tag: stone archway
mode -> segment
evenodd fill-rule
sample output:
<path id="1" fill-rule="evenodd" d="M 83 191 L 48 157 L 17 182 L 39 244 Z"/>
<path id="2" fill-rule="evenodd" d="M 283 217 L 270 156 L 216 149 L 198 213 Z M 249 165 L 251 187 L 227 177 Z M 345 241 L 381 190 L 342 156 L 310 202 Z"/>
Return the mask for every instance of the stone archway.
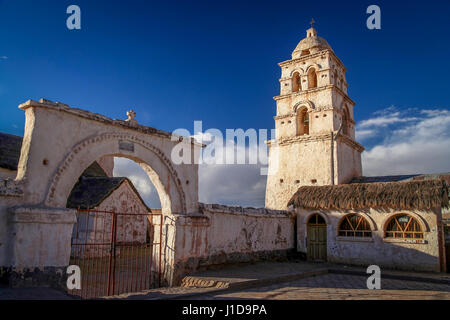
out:
<path id="1" fill-rule="evenodd" d="M 0 255 L 0 265 L 10 266 L 12 272 L 34 274 L 45 283 L 60 281 L 59 285 L 64 286 L 65 269 L 69 263 L 72 229 L 76 219 L 76 210 L 66 208 L 67 199 L 82 172 L 94 162 L 105 156 L 124 157 L 137 162 L 145 171 L 155 186 L 160 197 L 164 216 L 164 278 L 170 283 L 177 270 L 175 266 L 182 254 L 178 253 L 176 246 L 178 242 L 176 227 L 191 215 L 199 215 L 198 192 L 198 162 L 194 157 L 200 154 L 196 148 L 203 147 L 192 139 L 183 139 L 168 132 L 140 125 L 135 121 L 114 120 L 101 115 L 42 99 L 38 102 L 31 100 L 19 106 L 25 113 L 26 123 L 16 180 L 8 182 L 8 198 L 2 197 L 0 203 L 0 210 L 7 212 L 1 218 L 8 216 L 8 255 Z M 175 164 L 171 159 L 174 146 L 183 143 L 191 152 L 192 158 L 190 163 Z M 43 274 L 50 275 L 45 282 Z"/>
<path id="2" fill-rule="evenodd" d="M 114 156 L 128 158 L 140 164 L 147 173 L 162 197 L 167 213 L 185 214 L 198 212 L 198 165 L 194 159 L 190 163 L 174 164 L 171 159 L 173 148 L 179 143 L 185 143 L 192 151 L 192 157 L 200 153 L 193 149 L 202 147 L 192 139 L 181 139 L 167 132 L 120 120 L 113 120 L 103 116 L 78 109 L 73 109 L 63 104 L 45 101 L 37 102 L 32 100 L 19 106 L 26 112 L 26 124 L 21 155 L 18 167 L 17 181 L 23 181 L 24 203 L 64 209 L 69 194 L 81 173 L 93 162 L 104 156 Z"/>
<path id="3" fill-rule="evenodd" d="M 93 162 L 105 156 L 120 157 L 127 158 L 134 161 L 140 165 L 148 175 L 158 192 L 161 202 L 163 212 L 167 214 L 174 213 L 186 213 L 186 197 L 176 170 L 170 160 L 166 157 L 162 151 L 150 143 L 135 135 L 124 133 L 106 133 L 101 135 L 85 139 L 74 146 L 71 151 L 61 162 L 51 180 L 45 198 L 45 205 L 51 207 L 65 207 L 67 199 L 78 178 L 85 169 Z M 127 150 L 123 150 L 126 144 L 130 148 Z"/>

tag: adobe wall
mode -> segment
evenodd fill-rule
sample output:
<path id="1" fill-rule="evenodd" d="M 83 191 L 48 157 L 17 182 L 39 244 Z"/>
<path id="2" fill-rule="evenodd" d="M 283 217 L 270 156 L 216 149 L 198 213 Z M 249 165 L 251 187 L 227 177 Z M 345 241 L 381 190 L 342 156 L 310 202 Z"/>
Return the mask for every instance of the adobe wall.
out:
<path id="1" fill-rule="evenodd" d="M 307 222 L 310 216 L 315 213 L 320 213 L 327 223 L 327 258 L 329 262 L 352 264 L 366 266 L 373 264 L 386 268 L 423 271 L 440 271 L 437 219 L 439 214 L 433 211 L 408 210 L 374 209 L 346 211 L 330 210 L 309 210 L 297 209 L 297 230 L 298 234 L 297 243 L 298 251 L 307 253 Z M 420 224 L 424 233 L 424 239 L 400 239 L 386 238 L 384 235 L 386 224 L 391 217 L 400 213 L 412 215 Z M 372 227 L 372 238 L 338 237 L 338 227 L 341 220 L 344 216 L 351 213 L 355 213 L 363 215 Z"/>
<path id="2" fill-rule="evenodd" d="M 176 230 L 176 258 L 174 283 L 178 282 L 184 274 L 220 265 L 251 262 L 263 260 L 274 260 L 285 259 L 294 246 L 294 220 L 287 211 L 236 207 L 213 204 L 200 204 L 201 214 L 194 216 L 188 216 L 179 217 Z"/>
<path id="3" fill-rule="evenodd" d="M 300 186 L 307 185 L 324 185 L 333 184 L 330 179 L 332 167 L 331 144 L 331 133 L 318 136 L 302 136 L 294 138 L 295 142 L 289 143 L 280 143 L 271 145 L 269 151 L 269 170 L 271 171 L 267 177 L 267 182 L 265 204 L 266 208 L 282 210 L 287 209 L 287 203 Z"/>
<path id="4" fill-rule="evenodd" d="M 351 145 L 354 145 L 353 141 L 342 135 L 339 135 L 337 138 L 340 143 L 336 143 L 335 158 L 336 156 L 335 167 L 335 180 L 336 184 L 340 184 L 347 183 L 353 179 L 351 178 L 362 176 L 362 171 L 361 152 Z"/>
<path id="5" fill-rule="evenodd" d="M 0 267 L 5 266 L 10 264 L 13 256 L 11 240 L 13 237 L 13 232 L 11 222 L 11 214 L 8 210 L 23 203 L 23 192 L 19 184 L 11 179 L 0 179 Z"/>

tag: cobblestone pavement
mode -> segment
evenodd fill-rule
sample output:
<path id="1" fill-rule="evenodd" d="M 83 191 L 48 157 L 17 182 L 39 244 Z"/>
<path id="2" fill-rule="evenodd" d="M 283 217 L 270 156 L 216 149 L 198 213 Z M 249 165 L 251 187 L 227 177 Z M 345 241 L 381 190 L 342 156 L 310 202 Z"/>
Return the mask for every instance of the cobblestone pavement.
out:
<path id="1" fill-rule="evenodd" d="M 359 268 L 340 265 L 324 264 L 314 264 L 303 261 L 299 262 L 271 262 L 248 265 L 235 266 L 214 270 L 210 270 L 187 276 L 186 279 L 192 278 L 192 283 L 185 281 L 185 287 L 160 288 L 108 297 L 102 299 L 148 300 L 185 299 L 293 299 L 299 300 L 314 299 L 390 299 L 400 300 L 421 299 L 450 299 L 450 275 L 441 273 L 422 273 L 386 270 L 382 273 L 381 290 L 368 290 L 366 286 L 367 277 L 365 268 Z M 9 289 L 0 287 L 0 300 L 9 299 L 65 299 L 76 298 L 49 288 L 35 288 Z M 218 286 L 219 281 L 229 285 L 229 290 L 224 286 Z"/>
<path id="2" fill-rule="evenodd" d="M 403 300 L 428 299 L 450 300 L 450 285 L 391 279 L 381 279 L 381 290 L 369 290 L 366 286 L 366 277 L 350 275 L 334 274 L 327 274 L 294 281 L 248 289 L 238 290 L 231 292 L 205 294 L 185 299 L 204 300 L 215 299 L 219 300 L 228 299 L 270 299 L 293 300 L 339 300 L 370 299 Z"/>

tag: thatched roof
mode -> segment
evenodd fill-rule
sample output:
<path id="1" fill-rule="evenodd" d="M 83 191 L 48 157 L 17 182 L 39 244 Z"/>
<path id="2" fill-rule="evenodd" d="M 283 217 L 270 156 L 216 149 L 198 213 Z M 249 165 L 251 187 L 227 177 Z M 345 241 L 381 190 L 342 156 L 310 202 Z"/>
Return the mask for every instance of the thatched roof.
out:
<path id="1" fill-rule="evenodd" d="M 368 177 L 364 176 L 360 177 L 355 177 L 349 182 L 350 184 L 359 183 L 368 183 L 389 182 L 398 182 L 403 181 L 412 180 L 416 177 L 418 177 L 422 175 L 420 174 L 416 174 L 412 175 L 404 175 L 382 176 L 372 176 Z"/>
<path id="2" fill-rule="evenodd" d="M 429 180 L 398 182 L 372 183 L 362 183 L 346 184 L 331 186 L 306 186 L 300 187 L 290 200 L 288 206 L 292 205 L 302 208 L 327 209 L 352 209 L 375 208 L 412 209 L 429 209 L 439 207 L 448 207 L 448 191 L 445 181 L 436 179 L 437 180 Z"/>
<path id="3" fill-rule="evenodd" d="M 443 172 L 445 173 L 425 174 L 415 174 L 405 175 L 383 176 L 368 176 L 370 177 L 363 176 L 359 177 L 355 177 L 349 182 L 350 184 L 355 183 L 365 183 L 388 182 L 395 182 L 408 181 L 425 180 L 429 180 L 438 179 L 445 180 L 448 186 L 450 185 L 450 172 Z"/>

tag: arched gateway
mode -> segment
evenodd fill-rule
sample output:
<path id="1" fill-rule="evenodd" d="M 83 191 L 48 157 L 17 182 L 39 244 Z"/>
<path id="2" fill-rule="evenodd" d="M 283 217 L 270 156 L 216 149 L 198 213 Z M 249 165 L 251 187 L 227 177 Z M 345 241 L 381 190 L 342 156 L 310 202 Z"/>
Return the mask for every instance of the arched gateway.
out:
<path id="1" fill-rule="evenodd" d="M 175 228 L 177 217 L 182 216 L 186 219 L 194 213 L 197 217 L 199 211 L 198 196 L 198 166 L 193 156 L 199 154 L 200 145 L 190 138 L 185 139 L 157 129 L 139 125 L 131 118 L 125 121 L 112 119 L 83 110 L 72 108 L 64 104 L 41 99 L 39 102 L 30 100 L 18 107 L 25 111 L 26 119 L 25 130 L 16 179 L 6 181 L 0 192 L 2 196 L 0 210 L 9 212 L 8 228 L 10 235 L 7 245 L 0 247 L 0 266 L 11 266 L 9 272 L 21 274 L 26 269 L 28 273 L 38 268 L 40 273 L 47 274 L 61 273 L 69 263 L 72 229 L 76 219 L 74 210 L 66 208 L 67 200 L 80 175 L 94 162 L 106 156 L 127 158 L 136 162 L 143 168 L 158 191 L 165 220 L 164 237 L 164 258 L 166 265 L 166 279 L 170 282 L 174 271 L 172 266 L 175 260 L 174 249 L 176 243 Z M 192 160 L 190 164 L 174 164 L 171 159 L 173 147 L 180 143 L 186 143 L 184 150 L 191 150 Z"/>

